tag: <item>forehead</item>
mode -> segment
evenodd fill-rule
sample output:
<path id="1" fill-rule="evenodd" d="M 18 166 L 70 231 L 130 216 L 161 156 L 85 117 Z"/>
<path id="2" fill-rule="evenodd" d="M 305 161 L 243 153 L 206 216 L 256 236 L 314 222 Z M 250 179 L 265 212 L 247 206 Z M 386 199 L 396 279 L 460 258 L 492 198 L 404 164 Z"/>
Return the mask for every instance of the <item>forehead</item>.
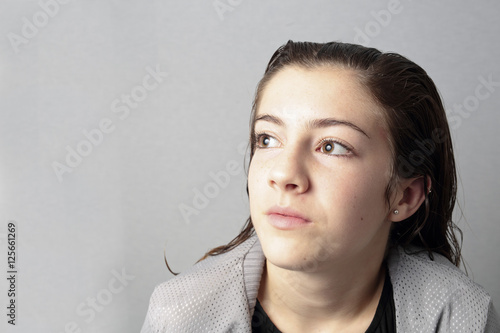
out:
<path id="1" fill-rule="evenodd" d="M 322 66 L 311 69 L 294 66 L 288 66 L 273 76 L 265 87 L 260 98 L 256 116 L 266 113 L 297 120 L 304 118 L 317 118 L 334 117 L 374 126 L 384 124 L 383 110 L 373 98 L 366 87 L 362 83 L 356 71 L 340 67 L 330 66 Z"/>

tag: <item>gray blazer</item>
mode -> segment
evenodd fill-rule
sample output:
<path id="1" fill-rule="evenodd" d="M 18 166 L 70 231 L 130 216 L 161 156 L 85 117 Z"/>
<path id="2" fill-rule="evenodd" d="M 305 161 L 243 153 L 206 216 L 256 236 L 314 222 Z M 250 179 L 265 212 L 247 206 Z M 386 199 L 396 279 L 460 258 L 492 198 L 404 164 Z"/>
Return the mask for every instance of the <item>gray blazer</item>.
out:
<path id="1" fill-rule="evenodd" d="M 254 236 L 229 252 L 205 259 L 181 274 L 156 287 L 151 298 L 149 308 L 141 333 L 186 332 L 251 332 L 251 320 L 256 302 L 257 294 L 265 260 L 258 238 Z M 391 251 L 387 259 L 395 303 L 397 332 L 458 332 L 500 332 L 500 321 L 489 296 L 483 288 L 475 283 L 441 255 L 435 254 L 432 262 L 426 252 L 408 255 L 401 247 Z"/>

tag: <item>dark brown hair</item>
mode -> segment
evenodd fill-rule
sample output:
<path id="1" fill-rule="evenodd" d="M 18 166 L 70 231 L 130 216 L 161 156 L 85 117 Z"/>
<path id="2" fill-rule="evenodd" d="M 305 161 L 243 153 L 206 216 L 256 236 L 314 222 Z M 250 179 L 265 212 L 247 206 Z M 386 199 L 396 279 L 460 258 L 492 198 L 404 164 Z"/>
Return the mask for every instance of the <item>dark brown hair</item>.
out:
<path id="1" fill-rule="evenodd" d="M 354 71 L 362 83 L 385 112 L 384 118 L 389 132 L 393 159 L 390 181 L 386 189 L 386 199 L 390 208 L 390 196 L 399 180 L 405 178 L 423 177 L 425 190 L 429 186 L 427 179 L 431 179 L 432 193 L 425 193 L 425 201 L 415 214 L 403 221 L 393 224 L 389 240 L 391 246 L 402 246 L 407 249 L 409 245 L 415 245 L 428 251 L 430 258 L 433 252 L 439 253 L 449 259 L 454 265 L 459 266 L 461 257 L 460 245 L 455 234 L 456 229 L 461 237 L 461 232 L 452 221 L 452 212 L 455 204 L 457 183 L 455 164 L 452 144 L 445 112 L 440 96 L 432 80 L 422 68 L 406 58 L 396 53 L 383 53 L 376 49 L 358 45 L 336 42 L 325 43 L 297 42 L 289 41 L 274 53 L 256 90 L 252 111 L 250 127 L 250 163 L 255 150 L 255 138 L 254 131 L 255 117 L 263 91 L 275 74 L 288 66 L 298 66 L 303 68 L 312 69 L 328 66 L 342 67 Z M 251 237 L 255 233 L 250 216 L 240 234 L 227 244 L 210 250 L 202 259 L 229 251 Z"/>

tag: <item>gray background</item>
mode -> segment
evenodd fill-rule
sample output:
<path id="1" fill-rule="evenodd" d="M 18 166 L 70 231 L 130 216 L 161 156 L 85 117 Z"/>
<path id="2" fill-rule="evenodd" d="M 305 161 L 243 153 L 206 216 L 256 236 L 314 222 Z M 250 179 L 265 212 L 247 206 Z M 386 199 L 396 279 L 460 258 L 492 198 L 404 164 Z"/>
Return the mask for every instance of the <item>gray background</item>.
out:
<path id="1" fill-rule="evenodd" d="M 426 69 L 439 88 L 454 124 L 453 134 L 460 177 L 458 223 L 464 232 L 463 252 L 471 278 L 488 289 L 500 309 L 500 215 L 498 211 L 500 150 L 498 136 L 500 97 L 499 84 L 486 90 L 479 78 L 500 82 L 499 60 L 500 6 L 496 1 L 400 1 L 390 17 L 376 14 L 390 12 L 392 1 L 255 1 L 243 0 L 191 1 L 66 1 L 55 6 L 53 1 L 0 1 L 0 242 L 2 271 L 6 271 L 6 228 L 10 219 L 18 223 L 18 268 L 17 327 L 6 326 L 5 309 L 0 313 L 2 332 L 65 332 L 74 324 L 83 332 L 138 332 L 146 313 L 149 297 L 156 284 L 171 278 L 163 262 L 164 251 L 174 270 L 181 271 L 193 264 L 206 250 L 229 241 L 237 234 L 248 215 L 243 149 L 248 135 L 249 113 L 255 87 L 274 49 L 288 40 L 357 42 L 405 55 Z M 102 119 L 109 119 L 114 130 L 103 137 L 71 172 L 64 173 L 60 182 L 53 168 L 54 160 L 64 165 L 68 149 L 84 148 L 85 132 L 98 128 Z M 143 78 L 157 66 L 168 75 L 145 96 L 140 95 Z M 213 195 L 187 219 L 181 213 L 181 207 L 193 206 L 196 191 L 206 190 Z M 225 171 L 230 160 L 240 168 L 229 177 L 229 184 L 215 185 L 211 175 Z M 122 95 L 133 92 L 142 100 L 124 117 Z M 1 309 L 7 303 L 5 278 L 0 279 Z M 129 279 L 121 283 L 113 276 L 124 270 Z M 112 103 L 117 99 L 122 109 L 114 113 Z M 477 89 L 484 94 L 481 100 L 474 97 Z M 23 26 L 38 23 L 37 31 Z M 91 308 L 92 299 L 97 299 L 96 311 Z"/>

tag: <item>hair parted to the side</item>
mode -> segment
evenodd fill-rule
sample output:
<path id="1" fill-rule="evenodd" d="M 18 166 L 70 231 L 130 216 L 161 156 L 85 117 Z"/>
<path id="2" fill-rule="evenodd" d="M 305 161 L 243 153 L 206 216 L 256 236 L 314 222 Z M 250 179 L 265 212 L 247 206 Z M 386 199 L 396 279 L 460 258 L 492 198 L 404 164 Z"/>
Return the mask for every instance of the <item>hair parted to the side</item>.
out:
<path id="1" fill-rule="evenodd" d="M 385 112 L 384 119 L 389 133 L 393 160 L 390 180 L 386 190 L 386 200 L 390 208 L 389 199 L 399 180 L 405 178 L 423 177 L 425 189 L 429 186 L 427 180 L 431 179 L 432 193 L 425 193 L 425 201 L 414 215 L 401 222 L 393 223 L 389 241 L 392 246 L 404 246 L 415 245 L 427 250 L 432 259 L 432 252 L 440 253 L 458 267 L 461 263 L 461 248 L 454 231 L 461 233 L 451 219 L 456 197 L 457 181 L 453 149 L 444 107 L 436 87 L 431 79 L 422 68 L 406 58 L 396 53 L 383 53 L 376 49 L 341 42 L 319 43 L 289 41 L 276 51 L 270 60 L 263 77 L 257 87 L 251 115 L 250 130 L 250 164 L 255 150 L 255 139 L 254 132 L 255 118 L 263 92 L 274 75 L 288 66 L 297 66 L 308 69 L 327 67 L 341 67 L 354 71 L 362 83 Z M 200 260 L 229 251 L 251 237 L 255 233 L 250 216 L 240 234 L 226 245 L 212 249 Z"/>

